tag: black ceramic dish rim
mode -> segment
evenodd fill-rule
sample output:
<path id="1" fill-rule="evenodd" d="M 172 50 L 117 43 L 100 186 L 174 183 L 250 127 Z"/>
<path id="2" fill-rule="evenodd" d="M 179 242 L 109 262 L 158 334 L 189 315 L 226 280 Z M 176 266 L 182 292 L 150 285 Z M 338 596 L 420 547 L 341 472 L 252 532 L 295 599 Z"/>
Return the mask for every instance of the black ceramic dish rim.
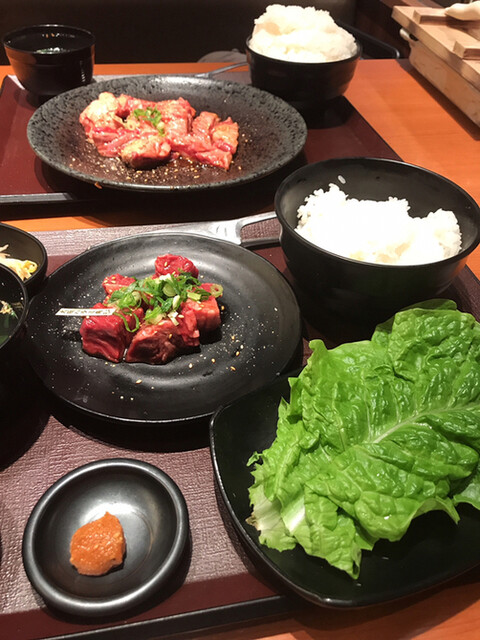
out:
<path id="1" fill-rule="evenodd" d="M 290 69 L 294 72 L 298 72 L 299 67 L 302 66 L 311 70 L 315 67 L 324 68 L 329 68 L 341 64 L 351 63 L 361 58 L 363 50 L 361 43 L 355 38 L 357 48 L 357 52 L 348 58 L 330 61 L 293 61 L 267 56 L 258 52 L 250 47 L 251 36 L 249 36 L 246 41 L 246 49 L 249 54 L 256 57 L 267 65 L 268 63 L 282 66 L 286 69 Z"/>
<path id="2" fill-rule="evenodd" d="M 319 257 L 326 256 L 347 264 L 356 265 L 360 268 L 379 271 L 384 270 L 402 272 L 418 270 L 424 268 L 430 268 L 434 265 L 441 265 L 459 262 L 470 255 L 480 243 L 480 207 L 468 192 L 451 180 L 431 170 L 404 161 L 372 157 L 348 157 L 325 160 L 306 165 L 298 169 L 284 179 L 277 189 L 274 200 L 274 208 L 278 219 L 282 226 L 288 229 L 293 233 L 301 246 L 310 251 L 318 253 Z M 477 232 L 475 238 L 457 254 L 439 261 L 417 264 L 406 265 L 384 264 L 356 260 L 329 251 L 311 242 L 298 233 L 292 225 L 288 222 L 280 211 L 279 203 L 281 194 L 287 183 L 295 180 L 296 176 L 301 176 L 305 170 L 312 170 L 315 166 L 319 167 L 342 162 L 350 163 L 353 161 L 370 162 L 378 162 L 412 168 L 425 174 L 433 176 L 448 184 L 461 193 L 470 201 L 473 211 L 476 211 L 478 223 Z"/>
<path id="3" fill-rule="evenodd" d="M 22 329 L 25 324 L 28 312 L 29 295 L 25 285 L 15 272 L 5 265 L 0 264 L 0 274 L 4 274 L 3 280 L 8 280 L 8 278 L 16 282 L 24 302 L 22 312 L 13 330 L 10 334 L 0 346 L 0 351 L 5 348 L 12 342 Z M 11 302 L 7 300 L 6 302 Z"/>
<path id="4" fill-rule="evenodd" d="M 0 223 L 0 239 L 2 229 L 8 230 L 11 233 L 17 234 L 36 245 L 41 253 L 42 257 L 41 263 L 38 263 L 37 270 L 26 280 L 23 283 L 27 291 L 34 288 L 38 282 L 42 280 L 45 274 L 48 264 L 48 255 L 45 247 L 41 241 L 39 240 L 32 234 L 14 226 L 4 223 Z M 28 255 L 21 259 L 27 260 L 31 259 Z"/>
<path id="5" fill-rule="evenodd" d="M 58 610 L 74 615 L 93 617 L 116 615 L 149 599 L 167 582 L 178 565 L 186 547 L 189 536 L 189 519 L 187 506 L 183 494 L 171 477 L 159 468 L 149 463 L 127 458 L 113 458 L 94 461 L 73 469 L 51 485 L 36 503 L 28 519 L 24 532 L 22 544 L 22 557 L 25 571 L 31 583 L 47 604 Z M 94 598 L 90 599 L 71 596 L 63 590 L 59 590 L 53 583 L 45 578 L 37 565 L 34 550 L 34 540 L 35 532 L 51 500 L 64 491 L 70 482 L 92 472 L 109 470 L 129 469 L 147 474 L 166 490 L 175 508 L 177 523 L 176 533 L 167 559 L 153 576 L 139 588 L 113 598 Z"/>
<path id="6" fill-rule="evenodd" d="M 5 48 L 15 53 L 24 54 L 31 54 L 40 60 L 47 61 L 55 56 L 57 59 L 60 54 L 57 52 L 46 52 L 40 53 L 16 46 L 11 41 L 19 36 L 37 32 L 41 35 L 39 31 L 50 29 L 64 32 L 70 35 L 80 35 L 90 41 L 88 44 L 84 43 L 61 53 L 62 57 L 84 51 L 89 51 L 95 45 L 96 41 L 94 34 L 86 29 L 70 25 L 54 23 L 41 23 L 43 24 L 30 25 L 10 31 L 2 37 L 2 42 Z"/>
<path id="7" fill-rule="evenodd" d="M 293 593 L 318 606 L 335 609 L 346 609 L 361 608 L 379 603 L 375 601 L 371 603 L 368 598 L 359 604 L 349 600 L 344 600 L 326 596 L 322 596 L 302 587 L 285 575 L 275 562 L 263 551 L 263 546 L 255 540 L 254 526 L 250 525 L 248 531 L 241 523 L 231 503 L 222 478 L 218 461 L 215 437 L 215 430 L 218 418 L 225 411 L 235 405 L 247 401 L 249 396 L 254 397 L 259 391 L 251 392 L 231 403 L 219 407 L 213 415 L 209 424 L 209 441 L 210 455 L 214 471 L 215 481 L 232 523 L 242 542 L 247 548 L 252 557 L 263 562 L 270 574 L 274 576 Z M 305 367 L 301 367 L 280 376 L 275 380 L 265 385 L 264 389 L 270 388 L 299 375 Z"/>

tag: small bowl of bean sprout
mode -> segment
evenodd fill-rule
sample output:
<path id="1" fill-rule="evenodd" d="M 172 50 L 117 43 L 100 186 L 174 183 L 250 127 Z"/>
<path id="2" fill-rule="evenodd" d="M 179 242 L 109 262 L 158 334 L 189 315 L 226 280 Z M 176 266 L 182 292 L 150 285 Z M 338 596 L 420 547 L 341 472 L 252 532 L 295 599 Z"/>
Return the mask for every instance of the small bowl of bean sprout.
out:
<path id="1" fill-rule="evenodd" d="M 47 254 L 44 246 L 34 235 L 16 227 L 4 223 L 0 223 L 0 265 L 7 267 L 15 273 L 23 283 L 27 290 L 29 296 L 34 295 L 38 290 L 44 279 L 48 262 Z"/>

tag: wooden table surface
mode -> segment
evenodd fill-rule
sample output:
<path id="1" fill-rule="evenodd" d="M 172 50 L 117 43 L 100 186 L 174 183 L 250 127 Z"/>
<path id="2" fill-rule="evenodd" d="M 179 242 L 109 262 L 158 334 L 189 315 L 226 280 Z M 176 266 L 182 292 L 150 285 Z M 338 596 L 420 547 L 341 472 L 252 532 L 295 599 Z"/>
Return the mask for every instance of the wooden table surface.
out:
<path id="1" fill-rule="evenodd" d="M 408 61 L 380 60 L 362 60 L 345 97 L 403 160 L 438 172 L 461 186 L 480 203 L 480 130 L 408 65 Z M 473 640 L 480 637 L 480 570 L 466 576 L 423 594 L 387 606 L 348 611 L 324 609 L 310 609 L 294 617 L 238 626 L 227 631 L 196 633 L 193 637 L 211 640 L 352 640 L 410 640 Z M 41 218 L 33 210 L 34 205 L 25 205 L 13 220 L 0 215 L 1 220 L 30 231 L 108 226 L 116 221 L 75 213 Z M 142 64 L 138 65 L 97 65 L 96 74 L 141 73 L 183 73 L 193 70 L 190 64 Z M 470 257 L 469 266 L 476 275 L 480 277 L 480 248 Z M 204 64 L 195 66 L 195 71 L 207 71 L 219 65 Z M 8 67 L 0 67 L 0 80 L 13 71 Z M 139 224 L 136 219 L 129 224 Z"/>

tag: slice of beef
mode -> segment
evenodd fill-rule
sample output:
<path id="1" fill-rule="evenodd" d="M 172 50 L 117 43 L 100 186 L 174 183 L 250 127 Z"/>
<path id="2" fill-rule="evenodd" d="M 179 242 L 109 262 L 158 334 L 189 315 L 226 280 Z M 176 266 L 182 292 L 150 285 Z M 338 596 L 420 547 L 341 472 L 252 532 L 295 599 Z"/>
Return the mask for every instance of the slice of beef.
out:
<path id="1" fill-rule="evenodd" d="M 91 139 L 94 133 L 103 129 L 113 132 L 118 129 L 123 127 L 122 119 L 117 116 L 118 100 L 111 92 L 101 92 L 97 99 L 89 103 L 79 116 L 79 121 L 83 127 L 87 136 Z"/>
<path id="2" fill-rule="evenodd" d="M 211 136 L 214 146 L 221 150 L 234 154 L 237 150 L 238 146 L 238 140 L 239 132 L 238 123 L 234 122 L 229 116 L 226 120 L 216 123 L 211 133 Z"/>
<path id="3" fill-rule="evenodd" d="M 210 151 L 213 147 L 211 133 L 214 127 L 220 120 L 217 114 L 204 111 L 194 118 L 189 129 L 185 131 L 180 135 L 171 138 L 171 145 L 173 150 L 177 152 L 183 157 L 192 160 L 196 160 L 198 154 Z"/>
<path id="4" fill-rule="evenodd" d="M 143 324 L 133 337 L 125 356 L 126 362 L 143 362 L 151 364 L 164 364 L 183 352 L 199 346 L 200 342 L 200 334 L 197 326 L 196 315 L 188 308 L 185 312 L 178 314 L 174 323 L 170 318 L 166 318 L 155 324 Z"/>
<path id="5" fill-rule="evenodd" d="M 104 127 L 96 127 L 92 129 L 90 139 L 97 149 L 98 153 L 104 157 L 117 157 L 118 151 L 126 142 L 134 137 L 134 133 L 130 131 L 126 131 L 123 127 L 117 127 L 115 128 L 106 126 Z"/>
<path id="6" fill-rule="evenodd" d="M 171 152 L 171 147 L 164 137 L 160 135 L 157 129 L 150 123 L 143 120 L 138 120 L 132 117 L 126 120 L 123 128 L 119 128 L 112 134 L 100 131 L 93 134 L 92 139 L 99 153 L 105 157 L 120 157 L 125 164 L 139 169 L 153 167 L 169 159 Z"/>
<path id="7" fill-rule="evenodd" d="M 105 291 L 109 296 L 112 292 L 130 285 L 135 282 L 135 278 L 118 274 L 113 274 L 103 279 L 102 285 Z"/>
<path id="8" fill-rule="evenodd" d="M 189 334 L 187 327 L 181 322 L 175 324 L 168 318 L 167 318 L 154 325 L 143 324 L 135 334 L 126 352 L 125 359 L 128 362 L 142 362 L 152 364 L 163 364 L 171 360 L 179 354 L 184 351 L 199 344 L 198 331 L 195 326 L 196 338 L 194 333 Z"/>
<path id="9" fill-rule="evenodd" d="M 177 333 L 181 341 L 181 348 L 191 348 L 198 347 L 200 343 L 200 332 L 197 320 L 197 314 L 190 308 L 182 306 L 181 312 L 177 315 L 177 321 L 178 323 L 176 327 Z"/>
<path id="10" fill-rule="evenodd" d="M 170 274 L 174 274 L 178 275 L 181 271 L 189 273 L 197 279 L 199 272 L 197 268 L 191 260 L 182 256 L 170 254 L 166 254 L 157 257 L 155 261 L 155 275 L 157 276 Z"/>
<path id="11" fill-rule="evenodd" d="M 206 150 L 211 149 L 213 144 L 212 139 L 212 133 L 216 125 L 221 121 L 217 114 L 211 112 L 203 111 L 193 120 L 191 134 L 192 132 L 192 152 L 194 155 L 196 151 Z"/>
<path id="12" fill-rule="evenodd" d="M 91 138 L 96 147 L 100 155 L 111 158 L 118 157 L 124 146 L 131 141 L 136 139 L 137 135 L 134 131 L 123 129 L 117 129 L 114 135 L 108 136 L 105 131 L 100 131 Z"/>
<path id="13" fill-rule="evenodd" d="M 190 132 L 171 140 L 172 150 L 186 158 L 228 170 L 238 145 L 238 125 L 228 118 L 222 122 L 216 113 L 203 111 L 193 120 Z"/>
<path id="14" fill-rule="evenodd" d="M 186 314 L 187 310 L 194 313 L 200 335 L 212 332 L 219 328 L 221 321 L 221 315 L 217 300 L 214 296 L 212 296 L 202 301 L 196 301 L 189 298 L 182 306 L 182 313 Z M 202 285 L 202 288 L 206 288 L 207 285 Z"/>
<path id="15" fill-rule="evenodd" d="M 152 325 L 142 325 L 139 330 L 135 333 L 125 355 L 126 362 L 141 362 L 153 364 L 162 364 L 167 362 L 175 357 L 179 351 L 175 338 L 175 332 L 173 323 L 169 320 L 163 320 L 162 322 Z"/>
<path id="16" fill-rule="evenodd" d="M 207 150 L 197 150 L 194 155 L 194 159 L 204 164 L 221 168 L 227 171 L 230 167 L 233 157 L 231 153 L 215 147 L 213 147 Z"/>
<path id="17" fill-rule="evenodd" d="M 131 314 L 125 314 L 121 317 L 117 315 L 101 316 L 89 316 L 85 317 L 80 328 L 80 334 L 82 338 L 82 346 L 84 351 L 90 355 L 103 358 L 113 362 L 119 362 L 122 360 L 125 350 L 132 339 L 133 333 L 127 330 L 124 320 L 125 319 L 130 329 L 134 329 L 137 322 L 135 316 L 141 321 L 143 318 L 144 313 L 142 309 L 137 309 Z M 92 308 L 107 308 L 103 303 L 97 303 Z"/>
<path id="18" fill-rule="evenodd" d="M 120 150 L 120 157 L 125 164 L 136 169 L 152 168 L 160 164 L 169 160 L 171 152 L 171 145 L 162 137 L 157 133 L 149 135 L 142 135 L 127 142 Z"/>
<path id="19" fill-rule="evenodd" d="M 128 117 L 134 110 L 139 109 L 145 110 L 148 109 L 154 109 L 156 106 L 156 102 L 134 97 L 127 94 L 122 94 L 118 97 L 117 104 L 117 115 L 124 119 Z"/>
<path id="20" fill-rule="evenodd" d="M 170 143 L 173 148 L 176 141 L 181 139 L 191 131 L 192 124 L 195 114 L 195 110 L 186 99 L 180 98 L 177 100 L 167 100 L 158 102 L 155 107 L 162 115 L 162 122 L 166 138 Z"/>

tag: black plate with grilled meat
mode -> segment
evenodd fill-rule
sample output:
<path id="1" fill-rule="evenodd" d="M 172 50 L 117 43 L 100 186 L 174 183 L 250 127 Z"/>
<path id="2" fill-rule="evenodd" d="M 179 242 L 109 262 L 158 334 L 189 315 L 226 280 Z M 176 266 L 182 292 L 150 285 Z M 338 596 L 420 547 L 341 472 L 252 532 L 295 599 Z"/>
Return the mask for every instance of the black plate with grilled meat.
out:
<path id="1" fill-rule="evenodd" d="M 39 158 L 53 168 L 74 178 L 104 186 L 121 189 L 151 192 L 178 190 L 204 190 L 243 184 L 264 177 L 285 166 L 301 152 L 306 141 L 307 127 L 301 115 L 292 107 L 277 97 L 248 85 L 189 76 L 170 76 L 149 75 L 117 78 L 98 82 L 66 92 L 44 103 L 34 114 L 29 122 L 27 130 L 30 145 Z M 124 93 L 140 98 L 154 101 L 183 98 L 189 101 L 198 113 L 203 110 L 215 112 L 223 119 L 229 116 L 239 124 L 239 147 L 229 170 L 193 163 L 182 159 L 162 165 L 154 169 L 139 171 L 127 166 L 118 158 L 104 158 L 88 140 L 79 121 L 80 112 L 103 91 L 109 91 L 117 96 Z"/>

